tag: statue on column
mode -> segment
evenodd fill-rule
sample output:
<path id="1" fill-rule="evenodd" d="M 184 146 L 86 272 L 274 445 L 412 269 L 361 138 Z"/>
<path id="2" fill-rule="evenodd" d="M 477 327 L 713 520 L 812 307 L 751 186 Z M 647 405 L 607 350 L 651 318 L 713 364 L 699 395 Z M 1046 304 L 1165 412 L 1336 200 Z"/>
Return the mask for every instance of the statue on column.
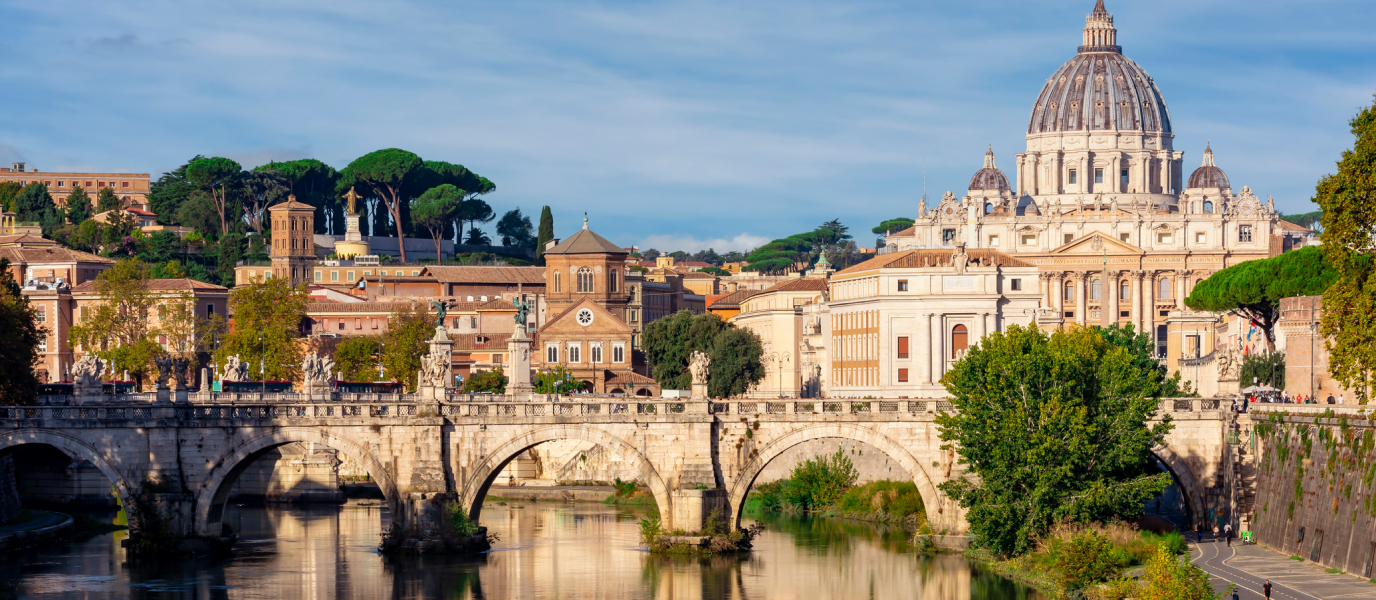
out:
<path id="1" fill-rule="evenodd" d="M 248 365 L 242 361 L 237 355 L 233 355 L 226 358 L 225 368 L 221 378 L 224 381 L 248 381 Z"/>
<path id="2" fill-rule="evenodd" d="M 168 380 L 172 377 L 174 365 L 171 357 L 166 355 L 161 355 L 153 359 L 156 367 L 156 373 L 154 379 L 155 389 L 166 389 Z"/>
<path id="3" fill-rule="evenodd" d="M 704 353 L 699 351 L 692 352 L 689 362 L 689 368 L 692 380 L 692 384 L 706 384 L 708 376 L 711 360 L 709 356 Z"/>

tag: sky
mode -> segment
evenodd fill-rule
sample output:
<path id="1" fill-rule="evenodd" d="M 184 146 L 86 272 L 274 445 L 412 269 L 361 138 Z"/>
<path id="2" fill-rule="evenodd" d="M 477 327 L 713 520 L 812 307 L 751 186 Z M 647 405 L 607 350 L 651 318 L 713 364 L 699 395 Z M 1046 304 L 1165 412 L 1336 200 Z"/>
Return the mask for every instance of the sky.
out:
<path id="1" fill-rule="evenodd" d="M 543 205 L 553 208 L 557 238 L 573 234 L 586 213 L 594 230 L 617 243 L 666 250 L 742 250 L 840 218 L 863 245 L 874 245 L 870 229 L 885 219 L 914 215 L 925 186 L 933 199 L 950 189 L 961 195 L 989 145 L 1010 176 L 1035 97 L 1049 75 L 1076 52 L 1090 0 L 923 2 L 784 0 L 406 2 L 281 0 L 0 2 L 0 166 L 19 160 L 41 170 L 165 173 L 198 154 L 232 157 L 246 166 L 311 156 L 339 168 L 373 150 L 398 146 L 430 159 L 462 164 L 498 185 L 487 199 L 499 214 L 516 207 L 536 219 Z M 1376 3 L 1364 1 L 1107 0 L 1125 53 L 1152 74 L 1167 101 L 1188 174 L 1208 142 L 1235 187 L 1274 197 L 1281 212 L 1313 211 L 1312 188 L 1351 144 L 1348 121 L 1376 93 Z"/>

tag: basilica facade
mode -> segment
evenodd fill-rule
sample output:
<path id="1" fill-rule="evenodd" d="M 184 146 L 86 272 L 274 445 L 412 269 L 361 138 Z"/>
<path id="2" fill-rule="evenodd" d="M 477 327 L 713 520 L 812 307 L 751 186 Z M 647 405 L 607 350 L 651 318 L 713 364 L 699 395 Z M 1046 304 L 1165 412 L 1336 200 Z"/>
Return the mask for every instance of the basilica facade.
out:
<path id="1" fill-rule="evenodd" d="M 1273 256 L 1312 239 L 1311 231 L 1279 219 L 1272 198 L 1262 198 L 1245 186 L 1235 189 L 1207 146 L 1198 167 L 1184 177 L 1185 152 L 1174 150 L 1171 117 L 1158 83 L 1140 66 L 1122 54 L 1112 16 L 1100 0 L 1088 16 L 1078 52 L 1049 77 L 1033 103 L 1025 136 L 1026 151 L 1015 156 L 1013 184 L 997 165 L 991 148 L 961 197 L 949 191 L 933 206 L 920 202 L 914 227 L 887 236 L 882 252 L 964 247 L 991 250 L 1037 267 L 1040 301 L 1037 322 L 1047 329 L 1069 323 L 1096 325 L 1129 324 L 1152 335 L 1163 357 L 1170 345 L 1168 319 L 1188 312 L 1182 304 L 1194 286 L 1214 272 L 1240 262 Z"/>

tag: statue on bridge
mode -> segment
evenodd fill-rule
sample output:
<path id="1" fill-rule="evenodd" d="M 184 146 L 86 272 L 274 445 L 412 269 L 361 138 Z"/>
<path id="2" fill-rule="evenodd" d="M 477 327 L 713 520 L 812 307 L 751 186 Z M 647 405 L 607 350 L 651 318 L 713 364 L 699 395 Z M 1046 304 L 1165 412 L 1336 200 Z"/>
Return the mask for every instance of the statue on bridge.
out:
<path id="1" fill-rule="evenodd" d="M 307 390 L 316 390 L 328 387 L 332 376 L 335 364 L 331 357 L 322 357 L 313 352 L 306 355 L 302 364 L 302 372 L 305 386 Z"/>
<path id="2" fill-rule="evenodd" d="M 689 368 L 691 376 L 691 397 L 695 399 L 708 398 L 708 384 L 709 368 L 711 361 L 710 357 L 704 353 L 699 351 L 695 351 L 690 355 L 689 364 Z"/>
<path id="3" fill-rule="evenodd" d="M 189 381 L 189 369 L 190 361 L 186 358 L 182 357 L 172 358 L 172 375 L 175 381 L 175 390 L 180 391 L 187 389 Z"/>
<path id="4" fill-rule="evenodd" d="M 451 371 L 450 358 L 433 351 L 422 357 L 419 386 L 425 386 L 442 389 L 448 387 Z"/>
<path id="5" fill-rule="evenodd" d="M 71 369 L 74 383 L 77 393 L 93 390 L 98 393 L 102 390 L 101 374 L 105 370 L 107 362 L 94 355 L 87 355 L 73 364 Z"/>
<path id="6" fill-rule="evenodd" d="M 221 377 L 221 381 L 248 381 L 248 365 L 242 361 L 237 355 L 231 355 L 226 360 L 225 367 Z"/>
<path id="7" fill-rule="evenodd" d="M 157 369 L 154 381 L 156 389 L 167 389 L 167 382 L 172 376 L 174 368 L 172 358 L 166 355 L 155 357 L 154 362 Z"/>
<path id="8" fill-rule="evenodd" d="M 513 300 L 513 304 L 516 309 L 516 313 L 514 319 L 516 326 L 521 329 L 524 329 L 528 320 L 529 311 L 531 308 L 531 303 L 518 298 Z"/>
<path id="9" fill-rule="evenodd" d="M 439 328 L 444 326 L 444 320 L 447 316 L 448 302 L 441 300 L 430 301 L 430 306 L 436 311 L 436 327 Z"/>

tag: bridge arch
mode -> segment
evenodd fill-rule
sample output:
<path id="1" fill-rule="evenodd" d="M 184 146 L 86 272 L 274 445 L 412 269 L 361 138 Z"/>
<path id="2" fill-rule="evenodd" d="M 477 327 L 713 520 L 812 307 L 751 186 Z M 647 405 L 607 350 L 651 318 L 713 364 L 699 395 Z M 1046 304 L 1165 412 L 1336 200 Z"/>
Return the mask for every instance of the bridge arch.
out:
<path id="1" fill-rule="evenodd" d="M 247 441 L 239 445 L 223 458 L 196 490 L 195 521 L 196 531 L 202 535 L 219 535 L 223 510 L 234 482 L 247 467 L 269 450 L 286 444 L 300 442 L 313 442 L 339 451 L 364 468 L 378 485 L 385 498 L 393 520 L 399 515 L 397 490 L 391 474 L 366 448 L 321 428 L 287 427 Z"/>
<path id="2" fill-rule="evenodd" d="M 1151 452 L 1166 466 L 1176 483 L 1180 486 L 1190 512 L 1189 517 L 1196 521 L 1205 517 L 1204 491 L 1195 477 L 1187 462 L 1176 454 L 1169 446 L 1164 444 L 1152 447 Z"/>
<path id="3" fill-rule="evenodd" d="M 138 522 L 133 514 L 134 506 L 131 500 L 136 490 L 99 450 L 74 437 L 56 431 L 37 429 L 26 429 L 0 434 L 0 455 L 24 445 L 47 445 L 55 448 L 71 457 L 88 461 L 98 469 L 113 485 L 124 509 L 129 523 Z"/>
<path id="4" fill-rule="evenodd" d="M 461 491 L 464 506 L 469 507 L 470 518 L 476 522 L 480 516 L 483 500 L 492 484 L 503 468 L 520 454 L 542 443 L 559 440 L 576 440 L 596 443 L 616 452 L 639 467 L 639 479 L 645 481 L 654 496 L 661 518 L 667 526 L 672 519 L 670 490 L 653 465 L 643 454 L 627 441 L 596 426 L 577 424 L 556 424 L 536 427 L 518 434 L 485 454 L 482 461 L 466 480 Z"/>
<path id="5" fill-rule="evenodd" d="M 968 526 L 959 507 L 936 488 L 923 465 L 903 446 L 882 433 L 858 423 L 835 422 L 806 426 L 792 431 L 762 446 L 754 459 L 743 468 L 731 487 L 728 499 L 734 524 L 738 527 L 746 498 L 757 477 L 769 463 L 789 449 L 806 442 L 827 438 L 841 438 L 865 443 L 886 454 L 910 474 L 922 497 L 928 520 L 934 529 L 944 529 L 954 532 L 964 532 Z"/>

